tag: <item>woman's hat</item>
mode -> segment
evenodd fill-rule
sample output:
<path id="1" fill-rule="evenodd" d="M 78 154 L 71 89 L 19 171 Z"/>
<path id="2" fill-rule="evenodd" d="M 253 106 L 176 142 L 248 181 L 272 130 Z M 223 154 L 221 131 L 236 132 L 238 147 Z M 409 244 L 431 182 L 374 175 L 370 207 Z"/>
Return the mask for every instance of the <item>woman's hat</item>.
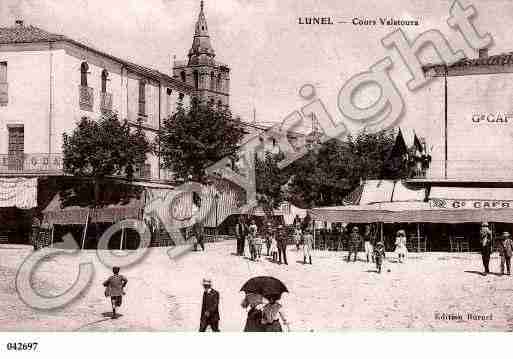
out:
<path id="1" fill-rule="evenodd" d="M 502 238 L 506 239 L 507 238 L 511 238 L 511 236 L 509 232 L 506 231 L 502 233 Z"/>
<path id="2" fill-rule="evenodd" d="M 486 222 L 484 222 L 480 225 L 483 227 L 488 227 L 488 223 Z"/>
<path id="3" fill-rule="evenodd" d="M 406 236 L 406 234 L 405 230 L 398 230 L 397 235 L 402 235 Z"/>

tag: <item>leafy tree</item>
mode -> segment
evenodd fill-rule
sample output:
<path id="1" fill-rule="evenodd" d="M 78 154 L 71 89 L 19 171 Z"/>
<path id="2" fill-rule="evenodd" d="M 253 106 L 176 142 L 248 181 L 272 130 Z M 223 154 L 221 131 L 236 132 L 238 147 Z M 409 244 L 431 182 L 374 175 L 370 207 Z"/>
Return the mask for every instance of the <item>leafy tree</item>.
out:
<path id="1" fill-rule="evenodd" d="M 278 207 L 285 199 L 285 194 L 283 190 L 283 187 L 287 182 L 290 177 L 288 171 L 279 170 L 278 163 L 284 158 L 283 154 L 275 154 L 267 152 L 262 155 L 257 155 L 255 161 L 255 174 L 257 197 L 258 202 L 269 216 L 273 215 L 273 210 L 278 208 Z"/>
<path id="2" fill-rule="evenodd" d="M 170 169 L 180 178 L 187 179 L 190 175 L 194 181 L 205 182 L 205 169 L 225 157 L 229 157 L 235 160 L 235 153 L 244 134 L 244 130 L 239 120 L 233 119 L 231 113 L 227 110 L 216 110 L 212 102 L 206 104 L 194 99 L 187 110 L 181 105 L 172 116 L 164 121 L 158 140 L 160 145 L 160 152 L 164 167 Z"/>
<path id="3" fill-rule="evenodd" d="M 83 117 L 70 135 L 63 133 L 63 152 L 64 158 L 63 162 L 64 172 L 76 176 L 90 178 L 94 183 L 94 206 L 100 205 L 100 191 L 107 178 L 111 176 L 121 176 L 128 180 L 133 180 L 135 169 L 146 161 L 146 155 L 152 151 L 152 147 L 144 135 L 140 125 L 133 131 L 126 120 L 121 123 L 116 114 L 104 115 L 98 120 Z"/>
<path id="4" fill-rule="evenodd" d="M 340 205 L 344 197 L 359 185 L 361 180 L 372 179 L 395 179 L 406 178 L 410 173 L 409 165 L 403 156 L 405 149 L 397 149 L 395 136 L 388 131 L 381 131 L 373 133 L 362 132 L 355 136 L 349 136 L 346 141 L 331 140 L 318 146 L 316 150 L 311 151 L 305 156 L 293 163 L 287 171 L 292 175 L 287 187 L 288 191 L 287 198 L 293 203 L 301 207 Z"/>

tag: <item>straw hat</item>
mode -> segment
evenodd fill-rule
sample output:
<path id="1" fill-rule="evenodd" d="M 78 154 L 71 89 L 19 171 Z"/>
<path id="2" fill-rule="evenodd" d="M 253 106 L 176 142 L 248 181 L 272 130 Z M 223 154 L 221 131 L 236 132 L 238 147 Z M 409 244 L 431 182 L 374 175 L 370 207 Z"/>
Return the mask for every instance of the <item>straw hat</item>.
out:
<path id="1" fill-rule="evenodd" d="M 406 234 L 405 230 L 401 230 L 403 229 L 397 231 L 397 233 L 398 237 L 400 235 L 406 236 Z"/>
<path id="2" fill-rule="evenodd" d="M 205 278 L 202 280 L 202 284 L 205 285 L 210 285 L 211 287 L 212 283 L 212 280 L 208 278 Z"/>
<path id="3" fill-rule="evenodd" d="M 480 225 L 483 227 L 488 227 L 489 226 L 487 222 L 484 222 Z"/>
<path id="4" fill-rule="evenodd" d="M 511 236 L 509 232 L 506 231 L 502 233 L 502 237 L 503 239 L 510 238 L 511 238 Z"/>

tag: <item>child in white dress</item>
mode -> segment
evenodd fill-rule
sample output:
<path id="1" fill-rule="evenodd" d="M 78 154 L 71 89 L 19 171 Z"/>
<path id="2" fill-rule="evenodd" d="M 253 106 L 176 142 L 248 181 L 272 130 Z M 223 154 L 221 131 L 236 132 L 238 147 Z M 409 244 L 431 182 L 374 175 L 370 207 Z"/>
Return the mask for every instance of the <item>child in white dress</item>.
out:
<path id="1" fill-rule="evenodd" d="M 396 249 L 395 251 L 398 256 L 398 262 L 402 264 L 405 259 L 408 252 L 406 242 L 406 233 L 404 230 L 400 230 L 397 232 L 395 244 L 396 245 Z"/>

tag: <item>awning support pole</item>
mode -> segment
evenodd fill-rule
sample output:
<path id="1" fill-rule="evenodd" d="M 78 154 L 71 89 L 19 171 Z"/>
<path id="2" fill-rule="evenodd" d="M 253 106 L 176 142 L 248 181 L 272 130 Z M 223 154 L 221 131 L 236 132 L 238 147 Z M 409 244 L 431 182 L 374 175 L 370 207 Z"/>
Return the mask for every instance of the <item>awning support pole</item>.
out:
<path id="1" fill-rule="evenodd" d="M 313 230 L 313 249 L 316 249 L 316 229 L 315 220 L 312 220 Z"/>
<path id="2" fill-rule="evenodd" d="M 416 251 L 420 252 L 420 230 L 419 226 L 420 226 L 418 222 L 417 225 L 417 238 L 418 250 Z"/>
<path id="3" fill-rule="evenodd" d="M 51 230 L 50 241 L 51 239 L 50 247 L 53 248 L 54 236 L 54 225 L 52 225 Z"/>
<path id="4" fill-rule="evenodd" d="M 86 234 L 87 232 L 89 219 L 90 209 L 87 213 L 85 225 L 82 237 L 82 241 L 81 248 L 83 251 L 85 244 Z"/>
<path id="5" fill-rule="evenodd" d="M 120 250 L 124 249 L 123 248 L 123 244 L 125 231 L 124 226 L 122 226 L 121 233 L 120 246 Z"/>

